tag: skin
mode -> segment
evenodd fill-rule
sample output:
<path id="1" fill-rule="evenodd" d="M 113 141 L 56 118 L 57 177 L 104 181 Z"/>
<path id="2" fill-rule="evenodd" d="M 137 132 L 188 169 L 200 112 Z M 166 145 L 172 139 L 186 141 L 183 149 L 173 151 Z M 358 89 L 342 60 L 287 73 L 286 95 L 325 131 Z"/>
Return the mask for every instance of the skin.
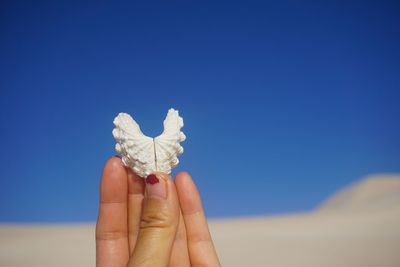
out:
<path id="1" fill-rule="evenodd" d="M 212 267 L 220 265 L 210 234 L 198 191 L 190 175 L 185 172 L 180 172 L 173 181 L 169 175 L 162 173 L 154 173 L 161 181 L 155 186 L 165 186 L 165 193 L 161 197 L 153 194 L 148 184 L 129 169 L 124 167 L 120 159 L 112 156 L 106 163 L 101 177 L 100 194 L 100 205 L 98 219 L 96 227 L 96 267 L 103 267 L 149 267 L 172 266 L 177 267 L 200 266 L 208 266 Z"/>

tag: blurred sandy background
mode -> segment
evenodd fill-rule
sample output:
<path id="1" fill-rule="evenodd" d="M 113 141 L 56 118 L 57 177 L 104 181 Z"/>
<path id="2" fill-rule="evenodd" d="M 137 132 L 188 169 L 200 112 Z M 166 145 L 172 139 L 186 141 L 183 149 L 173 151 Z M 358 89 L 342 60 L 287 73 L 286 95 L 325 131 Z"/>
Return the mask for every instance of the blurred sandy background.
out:
<path id="1" fill-rule="evenodd" d="M 312 212 L 253 218 L 245 218 L 226 220 L 211 220 L 210 226 L 223 266 L 272 266 L 276 267 L 303 266 L 334 266 L 347 267 L 365 266 L 393 267 L 400 266 L 400 175 L 373 175 L 353 184 L 335 194 Z M 1 225 L 0 230 L 0 266 L 30 267 L 43 266 L 95 266 L 94 225 L 38 225 Z"/>

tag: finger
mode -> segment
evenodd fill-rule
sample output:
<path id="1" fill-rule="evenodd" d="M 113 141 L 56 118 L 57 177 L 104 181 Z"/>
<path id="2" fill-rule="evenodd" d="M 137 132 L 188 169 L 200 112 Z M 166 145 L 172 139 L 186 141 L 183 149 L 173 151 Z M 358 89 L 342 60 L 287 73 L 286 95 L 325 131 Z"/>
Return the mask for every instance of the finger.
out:
<path id="1" fill-rule="evenodd" d="M 190 261 L 192 266 L 220 266 L 220 265 L 210 234 L 200 198 L 198 191 L 190 175 L 185 172 L 181 172 L 176 177 L 175 182 L 186 228 L 188 246 Z"/>
<path id="2" fill-rule="evenodd" d="M 142 203 L 144 196 L 144 179 L 135 174 L 131 169 L 127 169 L 128 175 L 128 226 L 129 248 L 130 255 L 131 255 L 135 246 L 139 230 L 140 224 L 140 219 L 142 207 Z"/>
<path id="3" fill-rule="evenodd" d="M 170 176 L 162 173 L 158 173 L 148 176 L 146 179 L 145 192 L 138 238 L 131 258 L 129 262 L 128 266 L 132 267 L 142 266 L 140 267 L 153 266 L 168 266 L 172 248 L 176 233 L 179 220 L 179 204 L 176 192 L 175 186 Z"/>
<path id="4" fill-rule="evenodd" d="M 127 215 L 127 197 L 128 193 L 127 178 L 127 172 L 120 159 L 115 157 L 109 159 L 105 165 L 101 178 L 100 193 L 100 205 L 98 219 L 96 227 L 96 264 L 98 267 L 107 266 L 119 267 L 125 266 L 129 259 Z"/>
<path id="5" fill-rule="evenodd" d="M 169 264 L 170 267 L 191 267 L 190 263 L 188 250 L 187 243 L 186 230 L 182 214 L 180 211 L 180 215 L 178 227 L 177 234 L 176 234 L 172 249 L 171 256 Z"/>

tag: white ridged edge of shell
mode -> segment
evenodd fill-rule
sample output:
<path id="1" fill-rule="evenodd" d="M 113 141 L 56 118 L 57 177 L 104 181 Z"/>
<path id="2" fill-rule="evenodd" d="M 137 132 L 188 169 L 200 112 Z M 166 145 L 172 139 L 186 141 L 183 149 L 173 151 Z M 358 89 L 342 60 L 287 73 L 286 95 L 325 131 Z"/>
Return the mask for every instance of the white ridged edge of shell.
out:
<path id="1" fill-rule="evenodd" d="M 139 177 L 146 177 L 153 172 L 158 171 L 170 174 L 172 169 L 179 164 L 178 156 L 183 153 L 183 148 L 179 143 L 187 139 L 181 129 L 184 125 L 183 120 L 178 111 L 171 108 L 168 112 L 163 124 L 165 129 L 162 134 L 154 138 L 144 135 L 141 130 L 137 122 L 127 113 L 119 113 L 116 117 L 113 122 L 115 126 L 112 133 L 116 141 L 115 149 L 120 156 L 124 165 L 132 169 Z"/>

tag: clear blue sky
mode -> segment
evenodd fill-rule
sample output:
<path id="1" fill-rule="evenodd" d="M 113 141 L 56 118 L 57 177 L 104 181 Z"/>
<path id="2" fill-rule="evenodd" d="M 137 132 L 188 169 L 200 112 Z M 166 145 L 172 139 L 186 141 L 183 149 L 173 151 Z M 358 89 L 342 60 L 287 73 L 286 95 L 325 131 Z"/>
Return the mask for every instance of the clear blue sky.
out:
<path id="1" fill-rule="evenodd" d="M 370 173 L 400 172 L 400 6 L 397 1 L 277 1 L 273 3 L 246 1 L 239 2 L 197 1 L 132 3 L 97 1 L 90 3 L 66 1 L 32 2 L 2 1 L 0 13 L 0 89 L 1 149 L 0 192 L 0 222 L 31 222 L 95 221 L 97 212 L 99 179 L 103 163 L 115 152 L 111 132 L 114 115 L 122 111 L 132 114 L 141 125 L 145 134 L 156 135 L 162 131 L 162 122 L 169 107 L 178 108 L 185 121 L 185 151 L 176 170 L 187 170 L 192 173 L 200 189 L 209 217 L 257 215 L 309 210 L 336 190 Z"/>

